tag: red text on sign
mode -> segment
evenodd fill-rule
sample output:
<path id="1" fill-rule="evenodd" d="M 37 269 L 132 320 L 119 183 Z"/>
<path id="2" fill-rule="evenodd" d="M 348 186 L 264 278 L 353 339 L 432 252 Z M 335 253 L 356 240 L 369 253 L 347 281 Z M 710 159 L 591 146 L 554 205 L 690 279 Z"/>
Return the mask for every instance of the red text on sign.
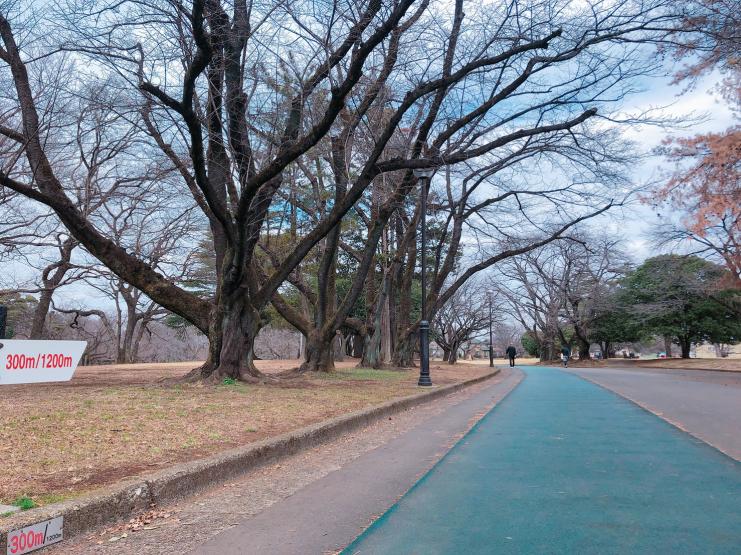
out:
<path id="1" fill-rule="evenodd" d="M 30 531 L 25 533 L 21 533 L 12 537 L 11 539 L 10 552 L 11 554 L 18 553 L 31 548 L 45 544 L 44 532 L 38 532 Z"/>
<path id="2" fill-rule="evenodd" d="M 13 354 L 6 357 L 5 370 L 12 370 L 35 369 L 45 369 L 68 368 L 72 366 L 72 356 L 61 354 L 40 354 L 35 357 L 22 354 Z"/>

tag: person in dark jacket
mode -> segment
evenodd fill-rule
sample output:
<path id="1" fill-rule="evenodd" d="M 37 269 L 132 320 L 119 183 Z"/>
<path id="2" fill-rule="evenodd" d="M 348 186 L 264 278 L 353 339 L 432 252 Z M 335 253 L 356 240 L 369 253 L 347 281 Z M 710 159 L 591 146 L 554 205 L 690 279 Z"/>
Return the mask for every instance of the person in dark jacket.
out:
<path id="1" fill-rule="evenodd" d="M 514 346 L 508 346 L 506 350 L 506 353 L 509 359 L 509 363 L 510 367 L 514 367 L 515 365 L 516 349 Z"/>
<path id="2" fill-rule="evenodd" d="M 570 358 L 571 354 L 571 350 L 568 345 L 565 345 L 561 348 L 562 360 L 564 367 L 568 367 L 568 362 Z"/>

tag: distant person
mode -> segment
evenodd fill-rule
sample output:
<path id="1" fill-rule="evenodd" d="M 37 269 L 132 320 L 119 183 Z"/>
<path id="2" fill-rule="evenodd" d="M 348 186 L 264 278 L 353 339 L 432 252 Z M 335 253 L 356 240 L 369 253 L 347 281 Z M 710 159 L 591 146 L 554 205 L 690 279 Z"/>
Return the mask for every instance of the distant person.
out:
<path id="1" fill-rule="evenodd" d="M 514 346 L 508 346 L 506 350 L 506 353 L 509 359 L 509 363 L 510 367 L 514 367 L 515 365 L 516 349 Z"/>
<path id="2" fill-rule="evenodd" d="M 561 356 L 564 367 L 568 368 L 568 362 L 571 356 L 571 350 L 568 345 L 564 345 L 561 349 Z"/>

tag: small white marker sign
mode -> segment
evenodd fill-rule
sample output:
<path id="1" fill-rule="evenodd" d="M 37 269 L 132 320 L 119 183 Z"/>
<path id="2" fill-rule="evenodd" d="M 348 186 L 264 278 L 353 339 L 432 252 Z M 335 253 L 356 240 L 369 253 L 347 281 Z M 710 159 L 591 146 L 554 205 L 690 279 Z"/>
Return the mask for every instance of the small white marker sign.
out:
<path id="1" fill-rule="evenodd" d="M 0 385 L 66 381 L 70 380 L 86 348 L 86 341 L 9 340 L 0 339 Z"/>
<path id="2" fill-rule="evenodd" d="M 22 529 L 9 532 L 7 542 L 7 555 L 22 555 L 63 540 L 63 517 L 56 518 L 29 526 Z"/>

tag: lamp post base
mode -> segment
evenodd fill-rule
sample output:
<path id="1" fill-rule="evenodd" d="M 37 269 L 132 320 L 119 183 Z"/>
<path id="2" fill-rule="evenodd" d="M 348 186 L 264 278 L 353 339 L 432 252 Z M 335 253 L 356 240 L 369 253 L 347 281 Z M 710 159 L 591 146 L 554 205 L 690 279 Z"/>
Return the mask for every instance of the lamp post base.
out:
<path id="1" fill-rule="evenodd" d="M 421 320 L 419 329 L 420 335 L 420 375 L 418 383 L 418 386 L 433 386 L 430 376 L 429 365 L 429 322 L 425 320 Z"/>
<path id="2" fill-rule="evenodd" d="M 418 383 L 418 386 L 433 386 L 430 376 L 420 376 Z"/>

